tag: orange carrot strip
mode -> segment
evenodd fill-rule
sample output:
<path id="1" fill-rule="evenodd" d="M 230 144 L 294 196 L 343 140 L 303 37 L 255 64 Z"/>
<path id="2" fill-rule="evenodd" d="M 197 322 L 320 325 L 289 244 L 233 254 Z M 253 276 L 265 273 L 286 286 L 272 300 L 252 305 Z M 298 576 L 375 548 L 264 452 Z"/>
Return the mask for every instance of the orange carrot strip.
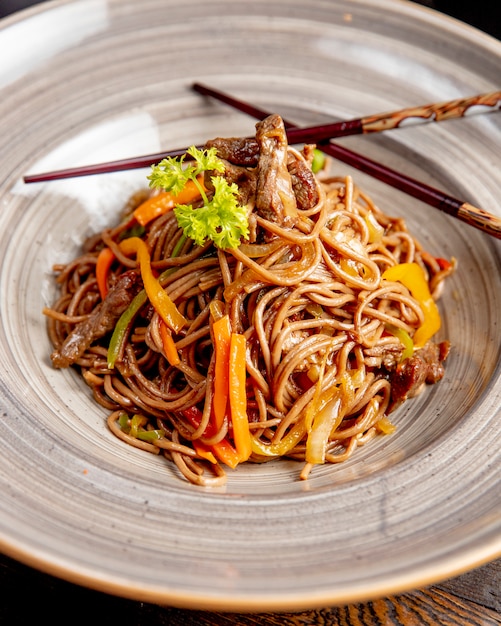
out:
<path id="1" fill-rule="evenodd" d="M 175 343 L 173 339 L 172 334 L 170 329 L 163 320 L 160 320 L 159 325 L 159 329 L 165 355 L 170 365 L 177 366 L 180 362 L 180 360 Z"/>
<path id="2" fill-rule="evenodd" d="M 214 464 L 216 464 L 217 460 L 210 448 L 210 447 L 203 443 L 199 441 L 193 441 L 193 446 L 196 452 L 200 457 L 205 459 Z"/>
<path id="3" fill-rule="evenodd" d="M 229 398 L 234 442 L 241 461 L 245 461 L 250 457 L 252 450 L 250 433 L 247 412 L 246 377 L 246 340 L 244 335 L 232 333 L 230 345 L 229 368 Z"/>
<path id="4" fill-rule="evenodd" d="M 179 194 L 174 194 L 170 192 L 164 191 L 156 195 L 150 197 L 136 208 L 133 213 L 138 223 L 144 226 L 150 221 L 172 209 L 177 205 L 182 204 L 186 204 L 195 200 L 201 195 L 199 186 L 193 181 L 189 180 Z M 203 185 L 203 177 L 198 177 L 198 183 Z"/>
<path id="5" fill-rule="evenodd" d="M 231 330 L 229 315 L 225 315 L 213 323 L 213 327 L 215 358 L 214 391 L 213 406 L 215 425 L 218 430 L 222 427 L 227 408 L 228 397 L 229 393 L 229 358 L 230 352 Z"/>
<path id="6" fill-rule="evenodd" d="M 99 291 L 102 299 L 104 300 L 108 292 L 108 278 L 111 266 L 115 258 L 114 254 L 110 248 L 106 247 L 99 252 L 96 264 L 96 278 Z"/>
<path id="7" fill-rule="evenodd" d="M 238 453 L 228 440 L 224 438 L 218 442 L 209 446 L 206 446 L 221 462 L 233 469 L 237 466 L 240 460 L 240 457 Z M 193 427 L 197 428 L 200 424 L 202 417 L 202 412 L 196 407 L 194 406 L 182 411 L 183 416 L 191 423 Z M 217 432 L 210 422 L 204 434 L 208 436 L 212 436 Z M 198 443 L 205 445 L 203 442 L 196 442 Z"/>
<path id="8" fill-rule="evenodd" d="M 240 461 L 240 457 L 238 453 L 235 449 L 227 439 L 223 439 L 218 442 L 210 446 L 210 448 L 213 452 L 216 457 L 223 463 L 233 469 L 235 469 Z"/>

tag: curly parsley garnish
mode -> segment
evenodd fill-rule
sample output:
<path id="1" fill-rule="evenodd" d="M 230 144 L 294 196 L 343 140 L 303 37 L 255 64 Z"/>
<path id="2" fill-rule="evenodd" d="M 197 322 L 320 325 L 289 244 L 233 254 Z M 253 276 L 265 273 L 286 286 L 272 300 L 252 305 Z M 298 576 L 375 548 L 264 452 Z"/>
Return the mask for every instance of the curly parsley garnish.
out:
<path id="1" fill-rule="evenodd" d="M 219 248 L 237 248 L 242 238 L 247 238 L 249 233 L 246 207 L 239 205 L 239 190 L 235 183 L 229 184 L 226 179 L 220 176 L 212 176 L 211 180 L 214 190 L 212 198 L 208 199 L 205 188 L 198 177 L 206 171 L 224 172 L 224 164 L 217 156 L 216 147 L 201 151 L 192 145 L 186 152 L 194 160 L 185 163 L 185 155 L 178 158 L 169 157 L 154 165 L 149 176 L 150 187 L 160 188 L 178 195 L 188 182 L 192 181 L 199 189 L 204 205 L 196 209 L 189 205 L 177 205 L 174 210 L 178 223 L 186 236 L 194 240 L 197 245 L 202 246 L 208 238 Z"/>

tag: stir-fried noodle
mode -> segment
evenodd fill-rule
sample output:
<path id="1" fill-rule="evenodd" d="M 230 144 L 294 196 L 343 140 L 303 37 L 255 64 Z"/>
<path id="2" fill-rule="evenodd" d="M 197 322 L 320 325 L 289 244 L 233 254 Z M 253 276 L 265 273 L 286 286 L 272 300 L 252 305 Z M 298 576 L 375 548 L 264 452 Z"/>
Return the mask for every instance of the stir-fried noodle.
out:
<path id="1" fill-rule="evenodd" d="M 430 305 L 426 290 L 436 299 L 453 265 L 425 252 L 400 219 L 387 217 L 349 176 L 343 178 L 311 175 L 312 146 L 300 152 L 286 145 L 279 120 L 273 119 L 272 128 L 258 125 L 257 144 L 246 145 L 255 161 L 241 163 L 238 140 L 214 141 L 226 167 L 224 175 L 239 186 L 240 199 L 248 211 L 249 235 L 238 247 L 221 249 L 209 241 L 200 246 L 184 236 L 173 211 L 164 212 L 140 229 L 130 206 L 120 224 L 88 239 L 81 257 L 55 269 L 61 297 L 46 313 L 54 351 L 52 358 L 55 367 L 76 366 L 91 389 L 96 401 L 109 411 L 108 427 L 124 442 L 171 459 L 188 480 L 199 485 L 221 485 L 226 479 L 225 468 L 246 460 L 259 462 L 284 457 L 303 461 L 300 476 L 305 479 L 316 463 L 340 463 L 379 433 L 387 434 L 394 430 L 387 414 L 426 384 L 440 380 L 449 343 L 432 344 L 438 314 Z M 149 254 L 151 272 L 184 320 L 182 327 L 169 328 L 149 296 L 140 266 L 138 235 Z M 218 320 L 228 320 L 231 335 L 245 338 L 234 355 L 226 337 L 226 361 L 218 362 Z M 107 295 L 100 293 L 103 277 L 99 256 L 102 249 L 110 250 L 105 276 Z M 122 244 L 127 240 L 136 241 L 133 247 Z"/>

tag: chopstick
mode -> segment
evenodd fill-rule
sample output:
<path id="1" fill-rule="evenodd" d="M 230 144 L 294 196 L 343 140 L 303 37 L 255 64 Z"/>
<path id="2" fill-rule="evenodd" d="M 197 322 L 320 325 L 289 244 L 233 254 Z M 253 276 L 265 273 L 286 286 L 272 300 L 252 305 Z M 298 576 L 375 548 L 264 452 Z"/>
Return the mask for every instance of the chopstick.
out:
<path id="1" fill-rule="evenodd" d="M 483 113 L 493 112 L 501 110 L 501 90 L 465 98 L 402 109 L 390 112 L 299 129 L 290 123 L 287 128 L 294 129 L 294 133 L 288 133 L 289 143 L 319 143 L 333 139 L 351 135 L 376 133 L 393 129 L 426 123 L 443 121 Z M 234 98 L 200 83 L 193 83 L 192 88 L 200 94 L 214 97 L 223 102 L 233 107 Z M 256 117 L 252 112 L 255 108 L 242 101 L 237 109 Z"/>
<path id="2" fill-rule="evenodd" d="M 478 113 L 494 112 L 501 109 L 501 90 L 467 98 L 409 108 L 391 112 L 344 121 L 302 128 L 289 124 L 288 143 L 321 143 L 333 138 L 356 134 L 368 134 L 416 124 L 441 121 Z M 147 167 L 169 156 L 176 157 L 184 154 L 185 148 L 166 152 L 129 158 L 92 165 L 82 166 L 35 174 L 24 175 L 24 183 L 42 182 Z M 234 99 L 199 83 L 195 83 L 192 88 L 204 95 L 212 96 L 232 106 Z M 251 111 L 256 109 L 240 101 L 239 109 L 255 117 Z"/>
<path id="3" fill-rule="evenodd" d="M 35 174 L 28 174 L 23 177 L 24 183 L 30 183 L 51 181 L 69 178 L 122 171 L 141 168 L 150 166 L 168 157 L 178 157 L 186 154 L 186 148 L 170 150 L 169 151 L 111 161 L 102 163 L 57 170 Z"/>
<path id="4" fill-rule="evenodd" d="M 352 151 L 340 145 L 330 142 L 316 146 L 327 154 L 377 179 L 406 193 L 411 196 L 476 228 L 496 238 L 501 239 L 501 219 L 480 208 L 476 207 L 468 202 L 460 200 L 428 185 Z M 269 112 L 242 101 L 219 90 L 196 83 L 191 86 L 196 91 L 220 101 L 257 119 L 263 119 L 268 116 Z M 296 128 L 293 123 L 283 120 L 287 130 Z"/>

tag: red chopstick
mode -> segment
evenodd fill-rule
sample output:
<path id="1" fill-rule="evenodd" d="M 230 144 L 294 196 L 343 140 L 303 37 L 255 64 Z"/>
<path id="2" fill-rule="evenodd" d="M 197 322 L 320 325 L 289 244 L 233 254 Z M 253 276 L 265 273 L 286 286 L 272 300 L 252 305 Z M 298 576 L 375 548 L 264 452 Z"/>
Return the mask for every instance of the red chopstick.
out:
<path id="1" fill-rule="evenodd" d="M 325 139 L 325 125 L 299 130 L 294 124 L 287 122 L 289 143 L 318 143 L 318 137 L 322 137 L 319 146 L 325 153 L 398 189 L 494 237 L 501 239 L 501 219 L 469 203 L 458 199 L 428 185 Z M 94 174 L 107 173 L 149 166 L 169 156 L 176 157 L 185 154 L 186 148 L 97 164 L 64 169 L 43 173 L 26 175 L 23 180 L 27 183 L 41 182 Z M 203 95 L 210 96 L 254 117 L 260 119 L 269 116 L 268 112 L 215 89 L 196 83 L 192 88 Z M 458 110 L 463 114 L 476 106 L 486 107 L 490 110 L 499 110 L 499 100 L 495 100 L 499 91 L 481 96 L 437 105 L 427 105 L 428 109 L 433 106 L 442 107 L 443 110 L 456 103 L 456 114 L 441 118 L 446 119 L 460 116 Z M 352 121 L 352 133 L 364 132 L 362 122 Z M 479 99 L 489 100 L 487 104 L 481 104 Z M 463 108 L 457 108 L 460 101 Z M 344 130 L 342 134 L 351 134 Z M 332 124 L 329 132 L 333 132 Z M 341 122 L 333 125 L 345 124 Z M 389 115 L 395 116 L 398 112 Z M 476 104 L 471 103 L 476 99 Z"/>
<path id="2" fill-rule="evenodd" d="M 304 128 L 289 125 L 288 139 L 290 143 L 321 143 L 333 138 L 356 134 L 373 133 L 416 124 L 434 122 L 462 117 L 476 113 L 494 112 L 501 109 L 501 90 L 489 93 L 440 103 L 430 104 L 349 120 Z M 155 154 L 129 158 L 92 165 L 82 166 L 35 174 L 29 174 L 24 177 L 24 182 L 29 183 L 49 181 L 61 179 L 147 167 L 169 156 L 176 157 L 184 154 L 185 148 Z M 210 95 L 230 105 L 235 100 L 221 92 L 217 92 L 203 85 L 197 83 L 192 87 L 201 94 Z M 238 107 L 242 111 L 254 115 L 252 111 L 257 111 L 250 105 L 240 102 Z"/>
<path id="3" fill-rule="evenodd" d="M 501 110 L 501 90 L 488 93 L 439 103 L 435 103 L 414 107 L 348 120 L 308 127 L 301 129 L 292 124 L 287 125 L 287 129 L 294 129 L 288 135 L 289 143 L 319 143 L 333 139 L 351 135 L 377 133 L 401 127 L 443 121 L 483 113 L 493 112 Z M 235 99 L 228 95 L 199 83 L 193 83 L 192 88 L 200 94 L 212 96 L 234 107 Z M 258 109 L 247 103 L 239 101 L 238 109 L 254 117 Z M 265 113 L 260 109 L 260 115 Z"/>
<path id="4" fill-rule="evenodd" d="M 433 207 L 450 215 L 494 237 L 501 239 L 501 219 L 465 201 L 460 200 L 428 185 L 352 151 L 339 145 L 331 142 L 317 146 L 325 153 L 347 164 L 428 204 Z M 230 95 L 210 87 L 195 83 L 192 88 L 199 93 L 216 99 L 258 119 L 263 119 L 268 116 L 269 112 L 237 99 Z M 287 129 L 294 129 L 295 125 L 285 120 L 283 121 Z"/>
<path id="5" fill-rule="evenodd" d="M 186 148 L 159 153 L 129 158 L 109 162 L 63 169 L 35 174 L 28 174 L 23 177 L 24 183 L 30 183 L 50 181 L 106 173 L 136 169 L 150 166 L 169 156 L 174 157 L 182 156 L 186 152 Z"/>

